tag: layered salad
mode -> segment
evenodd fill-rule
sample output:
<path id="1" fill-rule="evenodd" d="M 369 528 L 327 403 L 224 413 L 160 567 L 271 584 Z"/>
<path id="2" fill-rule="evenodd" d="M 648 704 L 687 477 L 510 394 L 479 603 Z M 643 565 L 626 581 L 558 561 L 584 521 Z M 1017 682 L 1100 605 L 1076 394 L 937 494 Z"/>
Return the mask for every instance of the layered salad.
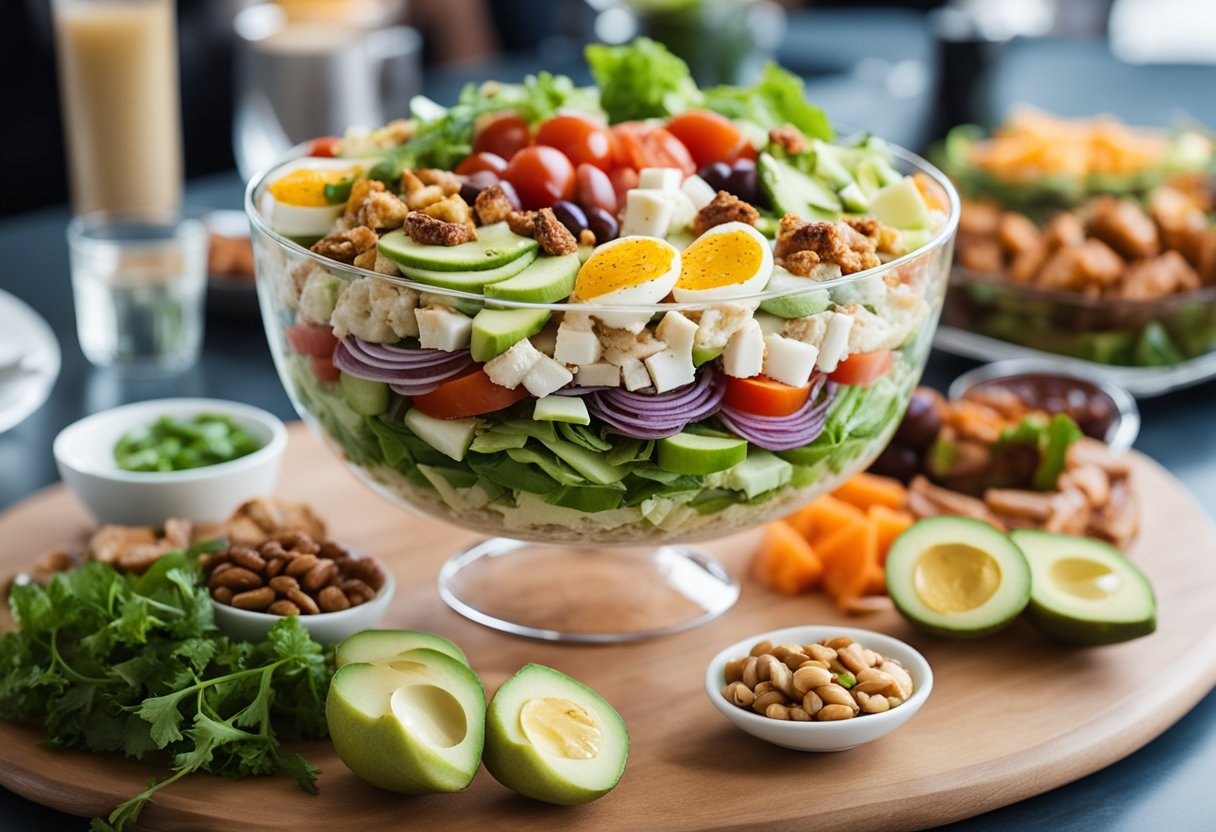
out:
<path id="1" fill-rule="evenodd" d="M 931 168 L 905 175 L 914 166 L 873 136 L 837 141 L 824 114 L 806 101 L 801 80 L 772 65 L 755 86 L 697 89 L 682 61 L 644 38 L 626 46 L 588 48 L 593 88 L 553 75 L 467 87 L 451 108 L 416 98 L 409 119 L 312 143 L 307 153 L 267 173 L 248 190 L 260 299 L 281 375 L 300 412 L 334 441 L 359 474 L 380 491 L 446 520 L 481 531 L 532 540 L 623 543 L 711 537 L 761 521 L 823 492 L 877 455 L 895 429 L 925 361 L 948 272 L 957 201 Z"/>

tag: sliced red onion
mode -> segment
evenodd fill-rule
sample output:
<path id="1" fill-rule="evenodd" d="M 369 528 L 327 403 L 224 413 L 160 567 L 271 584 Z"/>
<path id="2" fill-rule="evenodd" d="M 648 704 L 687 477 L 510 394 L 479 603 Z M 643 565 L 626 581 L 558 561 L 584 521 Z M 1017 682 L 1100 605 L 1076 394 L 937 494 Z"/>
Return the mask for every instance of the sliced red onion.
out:
<path id="1" fill-rule="evenodd" d="M 356 378 L 389 383 L 394 392 L 406 396 L 416 396 L 433 391 L 441 382 L 461 374 L 474 364 L 467 349 L 451 352 L 429 349 L 410 349 L 370 345 L 356 338 L 347 338 L 340 341 L 334 353 L 334 364 L 340 370 Z"/>
<path id="2" fill-rule="evenodd" d="M 604 388 L 587 395 L 586 399 L 589 412 L 623 435 L 643 439 L 661 439 L 677 434 L 687 425 L 707 418 L 718 411 L 725 392 L 724 386 L 718 382 L 712 369 L 706 368 L 695 381 L 683 387 L 660 394 L 646 394 L 614 388 Z"/>
<path id="3" fill-rule="evenodd" d="M 822 376 L 814 387 L 804 406 L 793 414 L 780 417 L 770 417 L 753 414 L 725 405 L 720 408 L 719 419 L 734 433 L 761 448 L 772 451 L 789 450 L 811 444 L 822 432 L 826 424 L 827 413 L 836 391 L 836 385 L 830 382 L 825 385 Z M 823 389 L 823 397 L 818 397 L 819 390 Z"/>

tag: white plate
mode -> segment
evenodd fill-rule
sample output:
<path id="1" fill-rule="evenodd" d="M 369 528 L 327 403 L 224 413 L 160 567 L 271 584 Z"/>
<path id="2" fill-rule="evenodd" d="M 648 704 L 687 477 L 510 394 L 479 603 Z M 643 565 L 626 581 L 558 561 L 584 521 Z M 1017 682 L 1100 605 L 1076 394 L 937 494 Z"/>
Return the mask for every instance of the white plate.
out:
<path id="1" fill-rule="evenodd" d="M 58 341 L 48 324 L 29 306 L 9 293 L 0 290 L 0 432 L 8 431 L 34 412 L 47 400 L 60 371 L 61 355 Z M 21 361 L 21 369 L 9 369 L 8 365 Z"/>
<path id="2" fill-rule="evenodd" d="M 1175 365 L 1155 367 L 1133 367 L 1103 364 L 1037 350 L 949 326 L 940 326 L 934 338 L 934 346 L 946 352 L 982 361 L 1032 358 L 1057 362 L 1059 367 L 1090 375 L 1102 375 L 1120 385 L 1138 398 L 1150 398 L 1216 378 L 1216 351 Z"/>

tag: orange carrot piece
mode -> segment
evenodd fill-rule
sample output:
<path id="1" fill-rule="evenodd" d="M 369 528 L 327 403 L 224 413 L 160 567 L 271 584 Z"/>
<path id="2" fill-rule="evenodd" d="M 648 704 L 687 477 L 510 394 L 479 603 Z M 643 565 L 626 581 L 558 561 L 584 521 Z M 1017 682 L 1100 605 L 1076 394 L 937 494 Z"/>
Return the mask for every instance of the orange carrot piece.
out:
<path id="1" fill-rule="evenodd" d="M 948 198 L 943 188 L 934 181 L 925 173 L 917 172 L 912 177 L 928 207 L 933 210 L 947 211 L 949 207 Z"/>
<path id="2" fill-rule="evenodd" d="M 861 510 L 830 495 L 822 495 L 786 520 L 813 545 L 828 538 L 841 529 L 865 519 Z"/>
<path id="3" fill-rule="evenodd" d="M 836 533 L 820 547 L 819 554 L 824 563 L 823 586 L 830 596 L 839 604 L 846 600 L 864 595 L 871 572 L 877 569 L 877 525 L 867 520 Z"/>
<path id="4" fill-rule="evenodd" d="M 868 510 L 871 506 L 879 505 L 894 509 L 902 508 L 907 499 L 907 489 L 896 479 L 865 473 L 859 473 L 844 483 L 832 492 L 833 496 L 864 511 Z"/>
<path id="5" fill-rule="evenodd" d="M 867 572 L 863 595 L 887 595 L 885 570 L 880 564 L 872 564 Z"/>
<path id="6" fill-rule="evenodd" d="M 914 523 L 914 518 L 909 512 L 893 510 L 883 505 L 875 505 L 870 508 L 867 514 L 877 527 L 878 563 L 885 566 L 886 557 L 890 547 L 896 538 L 910 527 Z"/>
<path id="7" fill-rule="evenodd" d="M 809 543 L 793 526 L 783 521 L 776 521 L 765 526 L 761 544 L 753 560 L 753 574 L 759 581 L 780 592 L 793 595 L 804 592 L 812 588 L 823 573 L 824 565 Z"/>

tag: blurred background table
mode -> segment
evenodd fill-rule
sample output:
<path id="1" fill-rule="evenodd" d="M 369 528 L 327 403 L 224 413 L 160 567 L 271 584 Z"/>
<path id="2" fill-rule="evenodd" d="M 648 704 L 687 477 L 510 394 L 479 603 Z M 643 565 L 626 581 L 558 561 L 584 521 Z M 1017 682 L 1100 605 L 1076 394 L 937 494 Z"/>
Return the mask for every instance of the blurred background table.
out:
<path id="1" fill-rule="evenodd" d="M 24 423 L 0 437 L 0 510 L 57 480 L 50 445 L 59 429 L 86 414 L 129 401 L 166 396 L 213 396 L 249 402 L 289 419 L 295 416 L 273 369 L 252 292 L 211 304 L 201 364 L 181 376 L 132 380 L 87 365 L 76 341 L 64 232 L 69 212 L 63 205 L 10 216 L 0 221 L 0 287 L 22 298 L 44 316 L 61 339 L 64 366 L 49 402 Z M 932 94 L 938 83 L 935 44 L 924 15 L 913 10 L 820 10 L 792 15 L 776 53 L 778 60 L 809 78 L 809 94 L 840 124 L 861 126 L 898 143 L 918 148 L 933 135 Z M 950 830 L 1131 830 L 1210 827 L 1216 815 L 1216 795 L 1208 784 L 1216 762 L 1216 694 L 1210 694 L 1190 715 L 1151 745 L 1105 770 L 1044 795 L 950 826 Z M 1183 113 L 1210 125 L 1216 124 L 1216 98 L 1210 94 L 1214 71 L 1208 66 L 1132 67 L 1117 60 L 1103 39 L 1045 38 L 1007 43 L 984 90 L 985 105 L 998 115 L 1016 102 L 1029 102 L 1069 116 L 1107 110 L 1133 122 L 1166 125 Z M 1216 515 L 1216 435 L 1210 420 L 1216 409 L 1216 385 L 1210 384 L 1142 403 L 1144 426 L 1136 447 L 1164 464 Z M 587 79 L 577 47 L 557 45 L 542 54 L 508 55 L 454 69 L 427 71 L 424 92 L 442 102 L 453 100 L 463 82 L 487 78 L 516 80 L 541 67 Z M 0 829 L 84 829 L 88 822 L 53 812 L 0 789 Z M 188 208 L 240 208 L 243 187 L 235 172 L 194 178 L 187 187 Z M 930 363 L 925 382 L 942 389 L 970 363 L 936 353 Z M 1147 681 L 1158 668 L 1137 668 Z"/>

